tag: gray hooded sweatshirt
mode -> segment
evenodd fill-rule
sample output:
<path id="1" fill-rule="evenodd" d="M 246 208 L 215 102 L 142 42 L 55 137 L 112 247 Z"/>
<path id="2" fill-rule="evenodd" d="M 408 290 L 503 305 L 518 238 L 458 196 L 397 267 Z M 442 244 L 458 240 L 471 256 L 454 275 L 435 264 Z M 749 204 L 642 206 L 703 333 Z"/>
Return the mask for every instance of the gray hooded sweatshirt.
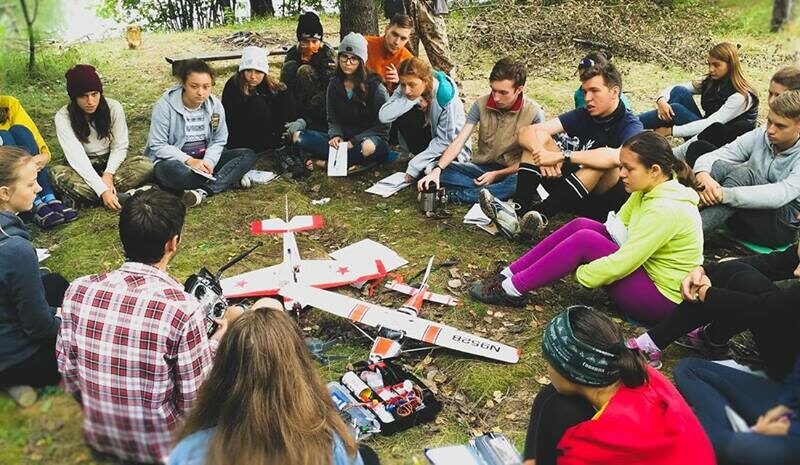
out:
<path id="1" fill-rule="evenodd" d="M 186 144 L 186 115 L 187 111 L 182 100 L 182 87 L 178 85 L 168 89 L 156 103 L 153 108 L 149 133 L 144 154 L 148 156 L 157 164 L 161 161 L 174 159 L 184 163 L 191 157 L 180 149 Z M 202 106 L 206 117 L 206 150 L 202 160 L 215 169 L 228 138 L 224 107 L 219 99 L 210 94 Z"/>
<path id="2" fill-rule="evenodd" d="M 777 153 L 767 138 L 765 127 L 760 127 L 742 135 L 732 142 L 697 159 L 694 166 L 694 173 L 709 172 L 716 161 L 721 160 L 736 164 L 744 164 L 759 176 L 769 181 L 769 184 L 735 187 L 723 187 L 724 204 L 734 208 L 751 209 L 777 209 L 788 205 L 787 217 L 782 219 L 786 225 L 796 225 L 800 204 L 800 140 L 788 149 Z"/>
<path id="3" fill-rule="evenodd" d="M 427 148 L 409 161 L 406 173 L 415 178 L 419 177 L 427 167 L 434 164 L 456 137 L 464 125 L 466 120 L 463 104 L 457 94 L 457 89 L 454 79 L 439 71 L 434 71 L 433 87 L 432 91 L 433 97 L 428 106 L 428 117 L 432 139 Z M 378 115 L 381 123 L 391 123 L 410 110 L 419 103 L 420 99 L 410 100 L 403 93 L 402 86 L 398 86 L 390 98 L 380 109 Z M 457 156 L 457 162 L 470 162 L 472 151 L 469 139 Z"/>
<path id="4" fill-rule="evenodd" d="M 41 345 L 42 341 L 55 338 L 61 321 L 55 314 L 55 309 L 49 306 L 45 298 L 45 292 L 41 279 L 36 251 L 31 242 L 31 235 L 18 216 L 9 212 L 0 212 L 0 372 L 23 361 L 33 355 Z"/>

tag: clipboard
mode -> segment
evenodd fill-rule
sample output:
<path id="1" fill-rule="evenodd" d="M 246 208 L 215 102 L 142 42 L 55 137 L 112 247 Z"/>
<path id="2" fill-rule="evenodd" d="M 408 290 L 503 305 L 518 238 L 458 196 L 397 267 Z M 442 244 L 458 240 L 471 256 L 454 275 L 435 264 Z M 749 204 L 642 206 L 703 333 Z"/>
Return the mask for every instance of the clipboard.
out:
<path id="1" fill-rule="evenodd" d="M 194 167 L 189 166 L 190 169 L 195 173 L 207 179 L 214 181 L 216 181 L 216 177 L 215 177 L 211 174 L 205 172 L 194 168 Z"/>

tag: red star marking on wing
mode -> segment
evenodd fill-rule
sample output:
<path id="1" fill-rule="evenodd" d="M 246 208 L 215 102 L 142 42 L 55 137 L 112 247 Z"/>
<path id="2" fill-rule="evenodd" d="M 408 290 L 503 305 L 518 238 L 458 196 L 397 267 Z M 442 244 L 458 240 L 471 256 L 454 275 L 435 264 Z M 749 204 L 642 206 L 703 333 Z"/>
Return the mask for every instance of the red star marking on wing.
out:
<path id="1" fill-rule="evenodd" d="M 349 272 L 349 267 L 345 266 L 342 266 L 338 268 L 337 272 L 341 274 L 342 275 L 344 275 Z"/>
<path id="2" fill-rule="evenodd" d="M 245 280 L 240 280 L 242 281 L 238 281 L 235 286 L 239 288 L 244 288 L 247 283 L 247 281 Z"/>

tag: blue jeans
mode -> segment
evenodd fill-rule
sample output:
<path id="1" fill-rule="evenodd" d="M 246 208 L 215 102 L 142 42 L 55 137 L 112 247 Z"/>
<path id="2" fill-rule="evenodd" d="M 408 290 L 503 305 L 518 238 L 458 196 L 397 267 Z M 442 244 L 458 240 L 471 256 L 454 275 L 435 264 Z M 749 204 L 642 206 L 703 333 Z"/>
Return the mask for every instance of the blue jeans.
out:
<path id="1" fill-rule="evenodd" d="M 0 137 L 1 145 L 18 147 L 24 149 L 32 155 L 37 155 L 40 151 L 32 133 L 27 127 L 20 125 L 13 125 L 7 130 L 0 130 Z M 37 200 L 47 195 L 55 195 L 54 191 L 49 178 L 49 171 L 46 166 L 37 173 L 37 182 L 43 190 L 37 196 Z"/>
<path id="2" fill-rule="evenodd" d="M 783 388 L 782 383 L 750 374 L 709 361 L 695 358 L 687 358 L 680 361 L 674 370 L 674 379 L 680 391 L 692 407 L 710 439 L 720 465 L 787 465 L 800 463 L 800 439 L 792 436 L 770 436 L 754 433 L 734 433 L 723 408 L 728 405 L 735 411 L 750 425 L 755 424 L 758 417 L 776 405 Z"/>
<path id="3" fill-rule="evenodd" d="M 674 125 L 683 125 L 698 120 L 703 119 L 702 113 L 695 102 L 692 92 L 682 87 L 676 87 L 671 90 L 668 102 L 671 106 L 675 114 L 672 121 L 664 121 L 658 118 L 657 110 L 653 110 L 641 113 L 638 116 L 645 129 L 653 129 L 663 127 L 670 127 Z"/>
<path id="4" fill-rule="evenodd" d="M 239 182 L 245 173 L 251 169 L 256 160 L 256 155 L 253 150 L 245 148 L 223 150 L 219 161 L 214 170 L 215 182 L 193 172 L 185 163 L 177 160 L 166 160 L 156 163 L 154 167 L 154 175 L 159 185 L 169 190 L 178 191 L 193 189 L 203 189 L 209 196 L 220 193 L 230 188 Z"/>
<path id="5" fill-rule="evenodd" d="M 459 204 L 473 204 L 479 201 L 479 192 L 484 186 L 477 186 L 474 181 L 483 174 L 505 168 L 504 166 L 497 164 L 486 164 L 482 165 L 471 163 L 451 162 L 440 175 L 440 185 L 446 188 L 448 202 Z M 505 200 L 513 196 L 516 190 L 517 174 L 511 174 L 495 183 L 485 186 L 493 196 L 501 200 Z"/>
<path id="6" fill-rule="evenodd" d="M 348 150 L 348 166 L 358 165 L 362 165 L 373 162 L 381 163 L 385 161 L 388 155 L 389 149 L 388 143 L 379 136 L 369 136 L 359 139 L 352 139 L 353 147 Z M 309 153 L 315 159 L 327 160 L 330 146 L 328 145 L 330 138 L 327 133 L 311 130 L 300 131 L 296 146 L 301 149 Z M 363 155 L 361 148 L 361 143 L 368 139 L 374 143 L 375 149 L 374 153 L 368 156 Z"/>

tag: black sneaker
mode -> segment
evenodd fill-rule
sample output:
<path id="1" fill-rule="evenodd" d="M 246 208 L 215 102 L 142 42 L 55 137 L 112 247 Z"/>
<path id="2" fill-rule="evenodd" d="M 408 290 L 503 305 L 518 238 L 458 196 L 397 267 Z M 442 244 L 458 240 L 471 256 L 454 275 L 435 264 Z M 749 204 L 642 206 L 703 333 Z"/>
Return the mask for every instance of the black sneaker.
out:
<path id="1" fill-rule="evenodd" d="M 476 300 L 488 304 L 515 307 L 524 307 L 528 300 L 528 295 L 523 295 L 518 297 L 507 294 L 502 287 L 502 283 L 503 279 L 497 279 L 495 277 L 480 281 L 473 284 L 469 292 L 470 296 Z"/>
<path id="2" fill-rule="evenodd" d="M 682 347 L 699 352 L 709 359 L 714 360 L 722 360 L 731 358 L 729 351 L 729 345 L 727 342 L 722 344 L 715 343 L 711 341 L 707 334 L 707 325 L 682 337 L 675 341 L 676 344 Z"/>

